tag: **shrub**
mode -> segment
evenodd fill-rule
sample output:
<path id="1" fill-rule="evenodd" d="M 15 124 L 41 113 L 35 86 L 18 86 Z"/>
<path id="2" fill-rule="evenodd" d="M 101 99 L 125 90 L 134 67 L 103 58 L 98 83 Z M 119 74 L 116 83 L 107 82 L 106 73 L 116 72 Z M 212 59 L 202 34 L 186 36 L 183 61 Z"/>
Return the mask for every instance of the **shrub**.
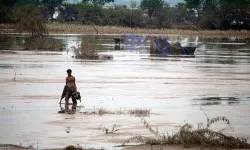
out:
<path id="1" fill-rule="evenodd" d="M 98 59 L 99 57 L 96 51 L 97 47 L 93 40 L 86 39 L 82 39 L 82 40 L 81 44 L 77 47 L 71 47 L 71 48 L 73 51 L 75 55 L 75 58 L 86 59 Z"/>
<path id="2" fill-rule="evenodd" d="M 46 26 L 43 18 L 41 14 L 41 12 L 39 8 L 32 4 L 27 4 L 29 5 L 26 5 L 17 9 L 15 13 L 16 18 L 15 19 L 17 24 L 17 29 L 20 33 L 25 32 L 31 33 L 32 35 L 32 37 L 41 37 L 48 34 Z"/>
<path id="3" fill-rule="evenodd" d="M 142 136 L 135 136 L 127 140 L 122 144 L 124 145 L 127 143 L 134 142 L 138 142 L 146 144 L 157 145 L 176 144 L 180 144 L 187 148 L 193 146 L 199 146 L 202 148 L 201 149 L 205 147 L 211 148 L 216 147 L 232 149 L 233 148 L 250 148 L 250 145 L 245 138 L 238 138 L 224 135 L 222 132 L 210 130 L 210 126 L 218 121 L 222 121 L 229 125 L 231 123 L 230 122 L 227 118 L 223 117 L 217 117 L 212 119 L 207 118 L 207 123 L 205 127 L 201 126 L 203 124 L 201 124 L 196 128 L 189 124 L 188 123 L 180 127 L 177 133 L 171 136 L 170 135 L 160 134 L 157 129 L 153 129 L 151 125 L 143 118 L 142 117 L 142 122 L 145 126 L 155 137 L 155 138 L 148 137 Z"/>

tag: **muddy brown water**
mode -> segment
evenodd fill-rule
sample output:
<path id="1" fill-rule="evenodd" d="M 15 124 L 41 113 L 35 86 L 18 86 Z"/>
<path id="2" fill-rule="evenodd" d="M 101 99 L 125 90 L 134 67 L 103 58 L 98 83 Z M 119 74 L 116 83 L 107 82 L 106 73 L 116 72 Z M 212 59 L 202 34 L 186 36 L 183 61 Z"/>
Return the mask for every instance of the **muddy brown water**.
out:
<path id="1" fill-rule="evenodd" d="M 1 70 L 0 83 L 0 144 L 13 144 L 25 146 L 32 145 L 36 148 L 58 148 L 79 144 L 85 148 L 122 149 L 114 146 L 122 144 L 124 140 L 135 135 L 152 136 L 142 124 L 139 117 L 115 114 L 102 116 L 81 114 L 80 111 L 102 108 L 109 110 L 126 110 L 139 108 L 146 109 L 151 109 L 152 114 L 145 118 L 151 125 L 158 128 L 160 132 L 167 134 L 173 134 L 177 127 L 189 122 L 195 126 L 201 122 L 206 122 L 206 117 L 201 108 L 205 111 L 209 118 L 220 116 L 226 116 L 231 122 L 231 129 L 224 131 L 226 134 L 249 138 L 250 112 L 250 39 L 244 39 L 235 37 L 225 38 L 211 38 L 168 36 L 170 42 L 180 41 L 182 45 L 194 46 L 198 47 L 193 58 L 171 57 L 162 58 L 150 56 L 148 44 L 144 47 L 137 46 L 132 50 L 114 45 L 113 38 L 119 35 L 101 35 L 97 36 L 75 35 L 55 35 L 51 36 L 62 41 L 64 50 L 55 52 L 47 51 L 24 51 L 22 45 L 26 36 L 14 34 L 0 35 L 0 66 Z M 82 95 L 82 103 L 77 104 L 83 108 L 77 108 L 76 114 L 57 114 L 60 109 L 58 102 L 65 83 L 66 72 L 68 68 L 72 68 L 78 88 Z M 107 61 L 85 61 L 71 58 L 72 52 L 66 52 L 69 47 L 79 44 L 82 38 L 92 38 L 97 41 L 100 53 L 113 55 L 114 59 Z M 114 134 L 105 134 L 103 128 L 111 128 L 115 123 L 119 130 Z M 222 122 L 211 126 L 216 130 L 226 127 Z"/>

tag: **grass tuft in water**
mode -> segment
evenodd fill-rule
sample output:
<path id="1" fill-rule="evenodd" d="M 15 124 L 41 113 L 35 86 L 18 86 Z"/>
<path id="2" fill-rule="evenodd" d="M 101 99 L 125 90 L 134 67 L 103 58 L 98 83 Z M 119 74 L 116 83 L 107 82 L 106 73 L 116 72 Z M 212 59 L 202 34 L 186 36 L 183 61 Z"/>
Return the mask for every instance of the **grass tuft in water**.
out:
<path id="1" fill-rule="evenodd" d="M 113 125 L 111 129 L 104 127 L 103 130 L 105 133 L 106 134 L 113 134 L 120 130 L 117 126 L 118 125 L 114 124 Z"/>
<path id="2" fill-rule="evenodd" d="M 225 117 L 218 117 L 211 119 L 207 118 L 207 122 L 205 128 L 200 125 L 196 128 L 195 128 L 190 124 L 186 124 L 180 127 L 177 133 L 172 135 L 172 136 L 159 133 L 157 128 L 153 129 L 151 125 L 143 118 L 142 117 L 142 122 L 145 126 L 154 136 L 154 138 L 142 136 L 135 136 L 130 138 L 123 143 L 124 146 L 126 143 L 137 142 L 146 144 L 157 145 L 178 144 L 180 144 L 187 148 L 199 146 L 199 147 L 203 148 L 207 147 L 208 148 L 215 148 L 213 147 L 220 148 L 229 148 L 227 149 L 236 148 L 250 148 L 250 144 L 248 143 L 246 139 L 226 135 L 221 132 L 214 131 L 209 128 L 211 125 L 221 121 L 228 125 L 230 125 L 230 121 Z"/>
<path id="3" fill-rule="evenodd" d="M 100 115 L 113 114 L 120 115 L 124 114 L 128 114 L 132 116 L 141 117 L 145 117 L 150 115 L 151 113 L 151 109 L 140 109 L 142 108 L 128 110 L 124 110 L 120 109 L 119 111 L 114 111 L 108 110 L 104 108 L 97 108 L 99 109 L 88 110 L 80 111 L 80 113 L 88 115 L 98 115 L 102 116 Z"/>
<path id="4" fill-rule="evenodd" d="M 151 110 L 149 109 L 143 109 L 137 108 L 139 109 L 132 109 L 127 112 L 131 115 L 133 115 L 137 116 L 142 117 L 150 115 Z"/>

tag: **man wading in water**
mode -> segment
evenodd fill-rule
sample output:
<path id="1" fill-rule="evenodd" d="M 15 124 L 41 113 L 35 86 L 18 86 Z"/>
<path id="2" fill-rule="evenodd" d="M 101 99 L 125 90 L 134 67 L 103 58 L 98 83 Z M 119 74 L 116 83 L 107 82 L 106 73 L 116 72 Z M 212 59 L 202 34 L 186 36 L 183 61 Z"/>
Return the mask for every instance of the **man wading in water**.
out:
<path id="1" fill-rule="evenodd" d="M 68 109 L 69 105 L 69 100 L 71 97 L 73 102 L 72 111 L 75 112 L 77 103 L 77 99 L 81 100 L 80 92 L 77 92 L 76 84 L 75 82 L 75 78 L 76 77 L 72 76 L 72 71 L 73 70 L 69 69 L 67 71 L 68 76 L 66 78 L 66 86 L 65 84 L 64 89 L 61 97 L 60 104 L 61 109 L 62 109 L 61 104 L 62 99 L 65 98 L 65 110 L 62 110 L 58 112 L 61 113 L 65 113 L 65 111 L 68 112 L 69 108 Z"/>
<path id="2" fill-rule="evenodd" d="M 72 97 L 73 93 L 77 91 L 76 87 L 75 78 L 76 77 L 72 76 L 72 71 L 73 70 L 69 69 L 67 71 L 68 76 L 66 78 L 66 89 L 65 102 L 67 106 L 69 102 L 69 100 L 71 97 L 74 105 L 78 104 L 77 103 L 77 100 L 76 99 Z"/>
<path id="3" fill-rule="evenodd" d="M 65 111 L 68 112 L 69 110 L 69 100 L 71 97 L 73 102 L 72 111 L 75 112 L 77 103 L 77 100 L 73 97 L 73 93 L 77 91 L 76 87 L 75 78 L 76 77 L 72 76 L 72 71 L 73 70 L 69 69 L 67 71 L 68 76 L 66 78 L 66 86 L 65 84 L 63 95 L 65 94 Z M 61 105 L 61 102 L 60 103 Z"/>

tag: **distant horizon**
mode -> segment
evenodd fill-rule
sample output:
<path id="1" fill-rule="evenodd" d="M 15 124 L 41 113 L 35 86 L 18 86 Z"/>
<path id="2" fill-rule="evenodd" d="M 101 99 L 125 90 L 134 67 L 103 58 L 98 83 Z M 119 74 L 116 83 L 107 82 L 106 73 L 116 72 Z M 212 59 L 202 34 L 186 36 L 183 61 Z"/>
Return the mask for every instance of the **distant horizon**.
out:
<path id="1" fill-rule="evenodd" d="M 110 3 L 105 4 L 109 6 L 122 5 L 130 5 L 131 0 L 115 0 L 115 2 L 111 3 Z M 166 2 L 171 6 L 176 6 L 178 3 L 183 2 L 185 1 L 183 0 L 163 0 Z M 83 0 L 65 0 L 68 2 L 74 3 L 78 3 L 82 1 Z M 137 2 L 137 6 L 141 5 L 140 4 L 141 0 L 133 0 Z"/>

